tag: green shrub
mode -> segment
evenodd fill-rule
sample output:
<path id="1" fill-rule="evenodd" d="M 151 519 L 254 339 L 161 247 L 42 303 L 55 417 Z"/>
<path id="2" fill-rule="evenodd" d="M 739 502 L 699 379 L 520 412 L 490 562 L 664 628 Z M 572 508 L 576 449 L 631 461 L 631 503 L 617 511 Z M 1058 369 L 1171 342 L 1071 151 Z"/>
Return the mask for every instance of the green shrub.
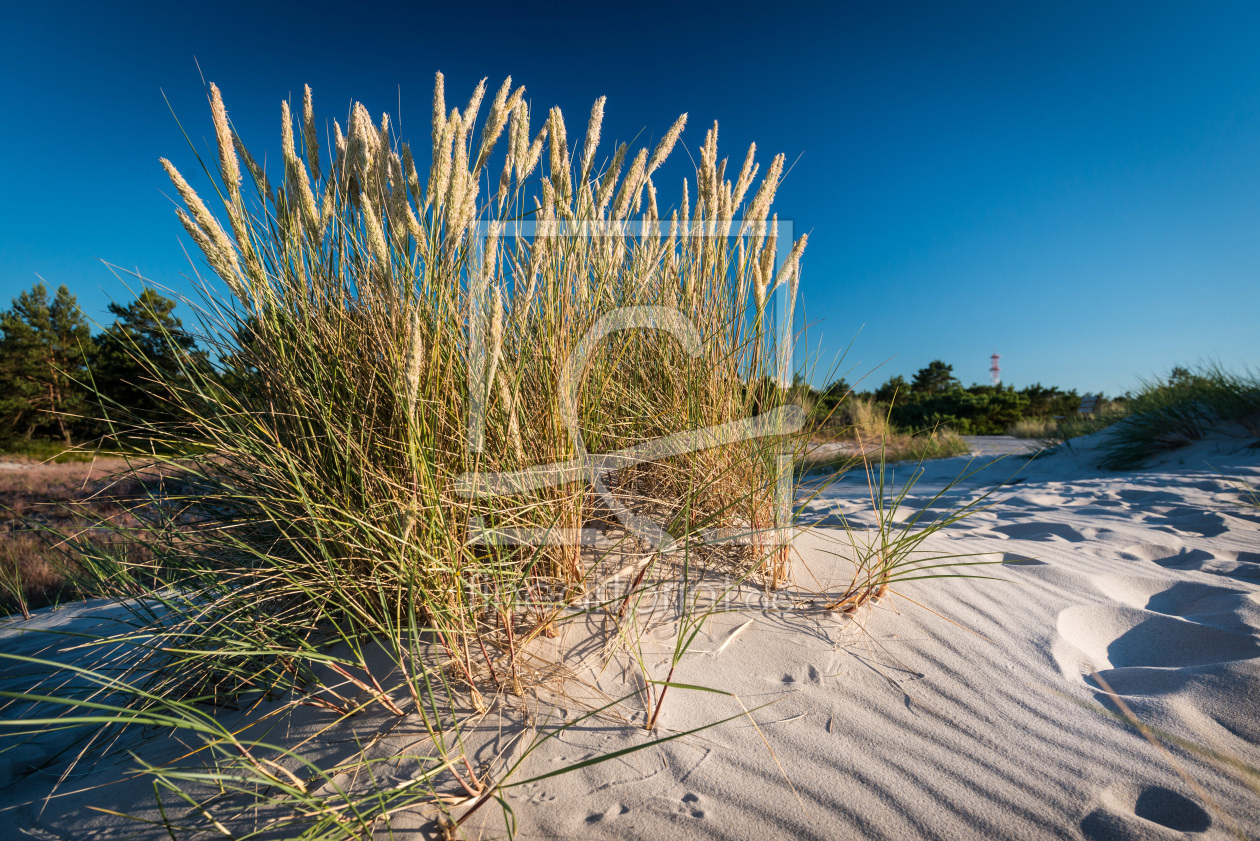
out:
<path id="1" fill-rule="evenodd" d="M 902 429 L 925 429 L 946 426 L 963 435 L 1003 435 L 1007 429 L 1020 419 L 1029 403 L 1028 398 L 1010 387 L 975 386 L 970 389 L 954 387 L 940 393 L 924 394 L 913 392 L 899 396 L 892 410 L 892 421 Z"/>

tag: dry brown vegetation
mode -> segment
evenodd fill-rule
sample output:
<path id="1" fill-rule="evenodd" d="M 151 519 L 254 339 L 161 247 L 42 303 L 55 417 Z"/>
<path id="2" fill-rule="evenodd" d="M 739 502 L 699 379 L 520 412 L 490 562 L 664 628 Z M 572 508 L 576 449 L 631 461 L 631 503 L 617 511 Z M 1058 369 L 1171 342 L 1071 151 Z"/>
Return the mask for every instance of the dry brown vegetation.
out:
<path id="1" fill-rule="evenodd" d="M 78 567 L 67 540 L 84 540 L 102 548 L 115 544 L 114 529 L 136 526 L 135 504 L 143 495 L 142 479 L 131 477 L 121 481 L 116 477 L 127 465 L 122 459 L 112 458 L 86 462 L 47 463 L 17 456 L 8 456 L 0 461 L 0 612 L 27 615 L 29 611 L 94 594 L 83 589 Z"/>

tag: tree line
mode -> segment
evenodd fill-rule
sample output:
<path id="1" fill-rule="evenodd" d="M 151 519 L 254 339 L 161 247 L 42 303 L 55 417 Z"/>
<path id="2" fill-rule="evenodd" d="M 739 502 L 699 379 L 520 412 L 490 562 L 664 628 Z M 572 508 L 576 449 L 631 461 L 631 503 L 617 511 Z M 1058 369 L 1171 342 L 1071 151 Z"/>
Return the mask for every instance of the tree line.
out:
<path id="1" fill-rule="evenodd" d="M 184 329 L 181 319 L 173 314 L 177 303 L 146 287 L 130 305 L 109 304 L 114 321 L 94 335 L 74 295 L 62 284 L 54 293 L 41 281 L 12 300 L 11 306 L 0 313 L 0 441 L 45 438 L 59 440 L 70 446 L 77 442 L 109 434 L 109 419 L 121 414 L 129 418 L 159 419 L 166 413 L 166 388 L 152 381 L 153 364 L 165 369 L 179 364 L 208 363 L 208 357 Z"/>
<path id="2" fill-rule="evenodd" d="M 883 406 L 894 426 L 910 431 L 947 427 L 963 435 L 1005 434 L 1017 421 L 1031 418 L 1046 419 L 1075 415 L 1080 409 L 1082 397 L 1077 391 L 1044 386 L 1038 383 L 1017 390 L 1013 385 L 972 385 L 966 388 L 953 374 L 953 366 L 934 359 L 908 382 L 900 375 L 891 377 L 875 389 L 859 391 L 842 377 L 820 390 L 812 389 L 799 378 L 793 387 L 802 403 L 811 407 L 810 415 L 819 426 L 831 425 L 841 414 L 835 410 L 843 400 L 855 398 L 869 399 Z"/>

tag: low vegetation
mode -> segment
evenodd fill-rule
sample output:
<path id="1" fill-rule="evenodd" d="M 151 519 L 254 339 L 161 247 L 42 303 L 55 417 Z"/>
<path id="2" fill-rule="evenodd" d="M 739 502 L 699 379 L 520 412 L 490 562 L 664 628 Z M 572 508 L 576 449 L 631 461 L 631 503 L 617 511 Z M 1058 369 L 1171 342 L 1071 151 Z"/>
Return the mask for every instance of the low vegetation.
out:
<path id="1" fill-rule="evenodd" d="M 76 458 L 62 459 L 58 452 L 55 459 L 43 462 L 26 459 L 6 461 L 6 469 L 0 470 L 0 553 L 0 611 L 30 616 L 30 611 L 88 596 L 103 595 L 106 591 L 89 588 L 73 553 L 66 550 L 70 542 L 80 541 L 102 546 L 114 544 L 113 530 L 138 523 L 132 512 L 142 492 L 139 481 L 116 482 L 109 476 L 123 469 L 123 461 L 109 458 L 92 459 L 92 454 L 74 453 Z"/>
<path id="2" fill-rule="evenodd" d="M 1035 384 L 1018 390 L 1013 386 L 972 385 L 966 388 L 953 375 L 953 367 L 940 360 L 934 360 L 916 373 L 909 383 L 901 376 L 893 376 L 874 390 L 862 391 L 840 378 L 818 392 L 799 380 L 793 387 L 799 403 L 811 409 L 810 420 L 819 434 L 844 434 L 847 417 L 845 411 L 835 411 L 852 397 L 867 400 L 898 428 L 907 431 L 922 431 L 948 428 L 959 435 L 1002 435 L 1021 423 L 1036 422 L 1047 424 L 1057 418 L 1074 416 L 1079 412 L 1082 397 L 1075 390 L 1067 391 Z"/>
<path id="3" fill-rule="evenodd" d="M 912 434 L 898 429 L 889 419 L 887 407 L 866 396 L 850 396 L 836 407 L 827 421 L 828 434 L 815 439 L 815 443 L 803 457 L 800 468 L 804 473 L 834 470 L 844 471 L 862 464 L 865 458 L 877 457 L 883 462 L 914 462 L 969 454 L 970 449 L 966 441 L 958 434 L 947 428 L 918 431 Z"/>
<path id="4" fill-rule="evenodd" d="M 1202 439 L 1209 431 L 1218 430 L 1241 438 L 1260 441 L 1260 377 L 1251 373 L 1235 374 L 1216 366 L 1206 366 L 1194 371 L 1179 367 L 1169 378 L 1144 382 L 1140 390 L 1128 399 L 1124 416 L 1114 420 L 1100 449 L 1099 465 L 1108 469 L 1122 470 L 1136 468 L 1158 453 L 1181 448 Z"/>

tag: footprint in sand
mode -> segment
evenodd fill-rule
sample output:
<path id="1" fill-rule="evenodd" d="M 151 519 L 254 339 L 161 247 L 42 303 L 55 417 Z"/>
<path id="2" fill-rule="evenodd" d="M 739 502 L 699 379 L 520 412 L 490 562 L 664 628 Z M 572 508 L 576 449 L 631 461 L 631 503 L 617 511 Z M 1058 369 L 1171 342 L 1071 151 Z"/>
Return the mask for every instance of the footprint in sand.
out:
<path id="1" fill-rule="evenodd" d="M 623 804 L 616 804 L 603 812 L 591 814 L 585 819 L 587 823 L 597 823 L 612 818 L 629 813 L 629 807 Z"/>
<path id="2" fill-rule="evenodd" d="M 1003 553 L 1002 558 L 1002 564 L 1010 566 L 1047 566 L 1047 563 L 1038 559 L 1015 553 Z"/>
<path id="3" fill-rule="evenodd" d="M 1122 696 L 1160 697 L 1165 710 L 1180 710 L 1199 726 L 1208 720 L 1251 745 L 1260 742 L 1260 696 L 1251 689 L 1260 681 L 1260 600 L 1255 593 L 1197 582 L 1132 576 L 1095 576 L 1090 579 L 1099 592 L 1117 601 L 1113 605 L 1072 607 L 1060 613 L 1054 656 L 1064 676 L 1100 690 L 1103 684 L 1090 674 L 1094 669 L 1110 691 Z M 1098 833 L 1103 831 L 1113 817 L 1095 816 Z M 1100 702 L 1111 703 L 1100 695 Z"/>
<path id="4" fill-rule="evenodd" d="M 1177 507 L 1169 510 L 1161 516 L 1148 517 L 1147 522 L 1159 530 L 1171 533 L 1191 534 L 1203 537 L 1216 537 L 1230 530 L 1225 518 L 1221 514 L 1188 507 Z"/>
<path id="5" fill-rule="evenodd" d="M 1218 550 L 1214 553 L 1185 547 L 1173 547 L 1157 544 L 1137 544 L 1118 552 L 1120 558 L 1127 560 L 1149 561 L 1165 568 L 1185 571 L 1192 570 L 1225 576 L 1241 580 L 1260 580 L 1260 553 L 1242 551 Z"/>
<path id="6" fill-rule="evenodd" d="M 1185 547 L 1173 547 L 1157 544 L 1137 544 L 1126 548 L 1119 553 L 1119 557 L 1126 560 L 1135 560 L 1152 562 L 1167 568 L 1186 569 L 1197 569 L 1196 564 L 1214 557 L 1211 553 L 1201 550 L 1192 550 Z"/>
<path id="7" fill-rule="evenodd" d="M 1066 524 L 1049 522 L 1032 522 L 993 527 L 992 531 L 1005 535 L 1011 539 L 1045 541 L 1056 537 L 1071 542 L 1081 542 L 1087 539 L 1080 531 Z"/>
<path id="8" fill-rule="evenodd" d="M 1080 829 L 1083 836 L 1091 841 L 1137 841 L 1141 839 L 1185 837 L 1179 833 L 1203 833 L 1212 826 L 1211 816 L 1200 805 L 1181 794 L 1166 787 L 1153 785 L 1140 788 L 1135 798 L 1122 796 L 1114 792 L 1104 798 L 1105 805 L 1090 812 L 1081 822 Z"/>
<path id="9" fill-rule="evenodd" d="M 1260 657 L 1260 646 L 1250 633 L 1238 633 L 1147 610 L 1117 604 L 1094 606 L 1074 606 L 1059 613 L 1057 628 L 1060 637 L 1082 652 L 1095 667 L 1101 670 L 1137 667 L 1182 668 Z"/>
<path id="10" fill-rule="evenodd" d="M 1118 492 L 1118 497 L 1128 502 L 1141 502 L 1145 506 L 1163 504 L 1177 504 L 1182 502 L 1182 498 L 1178 495 L 1167 491 L 1132 489 L 1123 489 Z"/>
<path id="11" fill-rule="evenodd" d="M 705 818 L 705 813 L 699 806 L 699 796 L 693 793 L 688 793 L 682 797 L 682 809 L 694 818 Z"/>

